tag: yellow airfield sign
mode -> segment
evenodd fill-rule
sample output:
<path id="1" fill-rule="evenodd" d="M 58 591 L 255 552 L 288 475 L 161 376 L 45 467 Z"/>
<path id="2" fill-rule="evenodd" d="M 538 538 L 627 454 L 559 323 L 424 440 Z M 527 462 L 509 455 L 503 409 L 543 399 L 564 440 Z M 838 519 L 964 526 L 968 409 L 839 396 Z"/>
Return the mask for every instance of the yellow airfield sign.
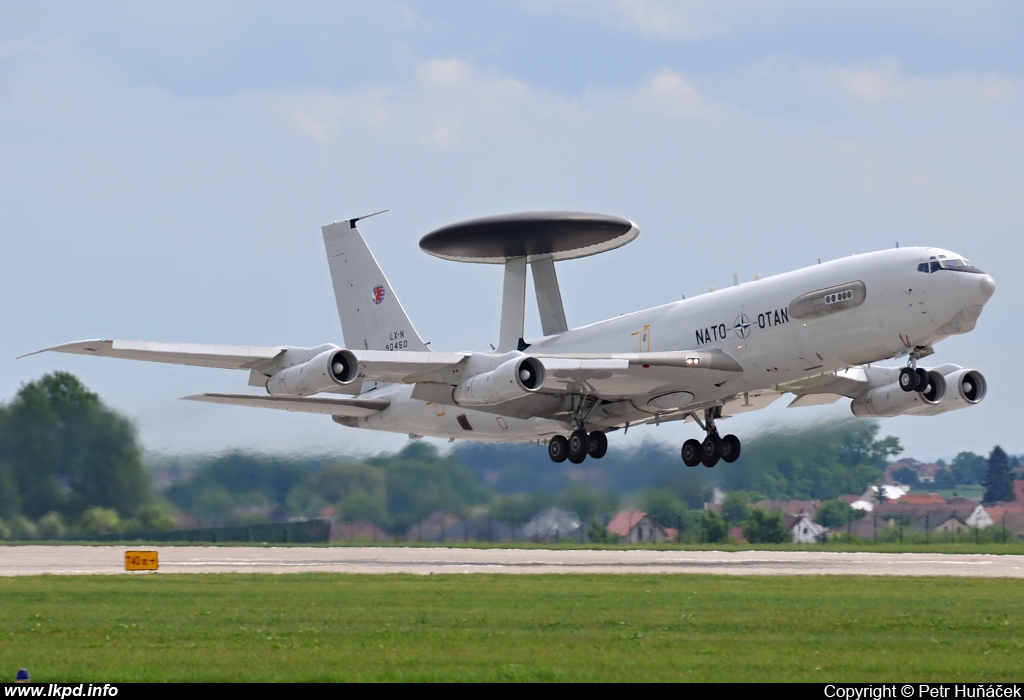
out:
<path id="1" fill-rule="evenodd" d="M 158 570 L 158 555 L 156 551 L 127 551 L 125 555 L 125 571 L 154 571 Z"/>

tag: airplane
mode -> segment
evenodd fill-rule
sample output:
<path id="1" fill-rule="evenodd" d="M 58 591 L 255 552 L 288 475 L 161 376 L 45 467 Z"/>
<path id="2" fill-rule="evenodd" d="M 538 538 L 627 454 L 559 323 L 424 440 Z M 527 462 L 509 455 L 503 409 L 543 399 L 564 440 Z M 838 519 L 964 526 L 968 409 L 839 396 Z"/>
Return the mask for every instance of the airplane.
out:
<path id="1" fill-rule="evenodd" d="M 786 393 L 794 395 L 791 406 L 818 405 L 849 397 L 856 416 L 935 415 L 979 404 L 988 392 L 982 373 L 955 365 L 918 366 L 941 339 L 973 330 L 982 310 L 995 291 L 995 281 L 959 254 L 938 248 L 906 247 L 859 254 L 748 282 L 576 328 L 568 328 L 554 263 L 608 251 L 635 240 L 640 229 L 627 218 L 579 212 L 524 212 L 460 221 L 429 233 L 419 241 L 423 251 L 448 260 L 504 265 L 504 283 L 498 347 L 488 352 L 434 351 L 420 337 L 356 225 L 362 216 L 321 227 L 345 345 L 253 347 L 97 339 L 70 343 L 38 350 L 249 371 L 249 384 L 264 393 L 203 393 L 183 397 L 195 401 L 329 415 L 342 426 L 450 439 L 546 443 L 551 461 L 578 463 L 606 455 L 609 433 L 642 425 L 691 420 L 705 432 L 704 440 L 688 439 L 681 446 L 681 459 L 687 467 L 735 462 L 742 450 L 737 436 L 719 434 L 718 420 L 765 407 Z M 523 338 L 527 266 L 532 272 L 543 336 Z M 905 357 L 904 366 L 882 367 L 874 363 Z"/>

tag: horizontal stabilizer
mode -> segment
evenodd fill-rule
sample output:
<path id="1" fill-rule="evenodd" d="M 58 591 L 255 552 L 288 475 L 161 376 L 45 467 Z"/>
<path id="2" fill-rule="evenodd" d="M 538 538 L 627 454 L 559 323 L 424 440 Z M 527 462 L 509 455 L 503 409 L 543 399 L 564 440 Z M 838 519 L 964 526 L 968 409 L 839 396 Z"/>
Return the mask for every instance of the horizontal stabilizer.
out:
<path id="1" fill-rule="evenodd" d="M 305 397 L 287 397 L 240 394 L 206 393 L 186 396 L 183 399 L 212 403 L 274 409 L 287 411 L 360 418 L 376 414 L 388 407 L 390 402 L 384 399 Z"/>
<path id="2" fill-rule="evenodd" d="M 48 351 L 185 365 L 229 369 L 250 369 L 272 360 L 284 351 L 286 347 L 265 347 L 197 344 L 191 343 L 168 343 L 141 341 L 99 339 L 74 342 L 51 347 L 21 356 L 25 357 Z"/>

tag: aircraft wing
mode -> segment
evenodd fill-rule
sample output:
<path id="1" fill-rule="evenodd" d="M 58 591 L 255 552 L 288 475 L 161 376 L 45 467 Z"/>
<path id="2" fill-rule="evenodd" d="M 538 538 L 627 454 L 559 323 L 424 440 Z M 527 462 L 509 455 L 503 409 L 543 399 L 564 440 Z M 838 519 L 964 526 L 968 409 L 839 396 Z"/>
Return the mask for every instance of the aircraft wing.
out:
<path id="1" fill-rule="evenodd" d="M 287 347 L 267 347 L 173 343 L 102 339 L 73 342 L 55 346 L 21 356 L 25 357 L 48 351 L 186 365 L 228 369 L 249 369 L 271 361 L 285 351 Z"/>
<path id="2" fill-rule="evenodd" d="M 269 347 L 140 341 L 97 339 L 68 343 L 47 348 L 20 356 L 26 357 L 48 351 L 84 355 L 226 369 L 265 369 L 289 351 L 303 351 L 308 349 L 285 346 Z M 355 350 L 354 354 L 359 362 L 361 377 L 380 382 L 410 382 L 421 381 L 420 376 L 443 381 L 437 374 L 461 362 L 470 353 L 458 353 L 411 351 L 398 352 Z"/>
<path id="3" fill-rule="evenodd" d="M 389 383 L 413 383 L 421 381 L 445 382 L 450 372 L 472 354 L 463 352 L 397 351 L 353 350 L 352 352 L 358 362 L 360 377 L 368 380 Z"/>
<path id="4" fill-rule="evenodd" d="M 287 397 L 263 395 L 210 393 L 184 396 L 185 400 L 222 404 L 276 409 L 288 411 L 360 418 L 376 414 L 388 407 L 390 401 L 383 399 L 340 398 L 312 397 Z"/>
<path id="5" fill-rule="evenodd" d="M 779 391 L 792 393 L 797 395 L 788 407 L 798 407 L 820 405 L 832 403 L 843 397 L 855 398 L 865 392 L 870 386 L 870 382 L 864 367 L 854 367 L 847 370 L 831 374 L 826 374 L 778 386 Z"/>

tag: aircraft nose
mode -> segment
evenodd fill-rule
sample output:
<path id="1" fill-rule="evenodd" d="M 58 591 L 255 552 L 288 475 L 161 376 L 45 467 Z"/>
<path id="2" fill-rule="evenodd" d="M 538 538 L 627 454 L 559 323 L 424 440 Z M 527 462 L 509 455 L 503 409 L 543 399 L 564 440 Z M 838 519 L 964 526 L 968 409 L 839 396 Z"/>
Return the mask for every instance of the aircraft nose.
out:
<path id="1" fill-rule="evenodd" d="M 996 286 L 993 276 L 986 274 L 979 275 L 965 274 L 960 274 L 958 284 L 961 299 L 965 306 L 982 306 L 993 296 Z"/>
<path id="2" fill-rule="evenodd" d="M 979 285 L 981 293 L 986 301 L 993 295 L 996 288 L 996 284 L 993 277 L 990 275 L 986 274 L 981 277 Z"/>

